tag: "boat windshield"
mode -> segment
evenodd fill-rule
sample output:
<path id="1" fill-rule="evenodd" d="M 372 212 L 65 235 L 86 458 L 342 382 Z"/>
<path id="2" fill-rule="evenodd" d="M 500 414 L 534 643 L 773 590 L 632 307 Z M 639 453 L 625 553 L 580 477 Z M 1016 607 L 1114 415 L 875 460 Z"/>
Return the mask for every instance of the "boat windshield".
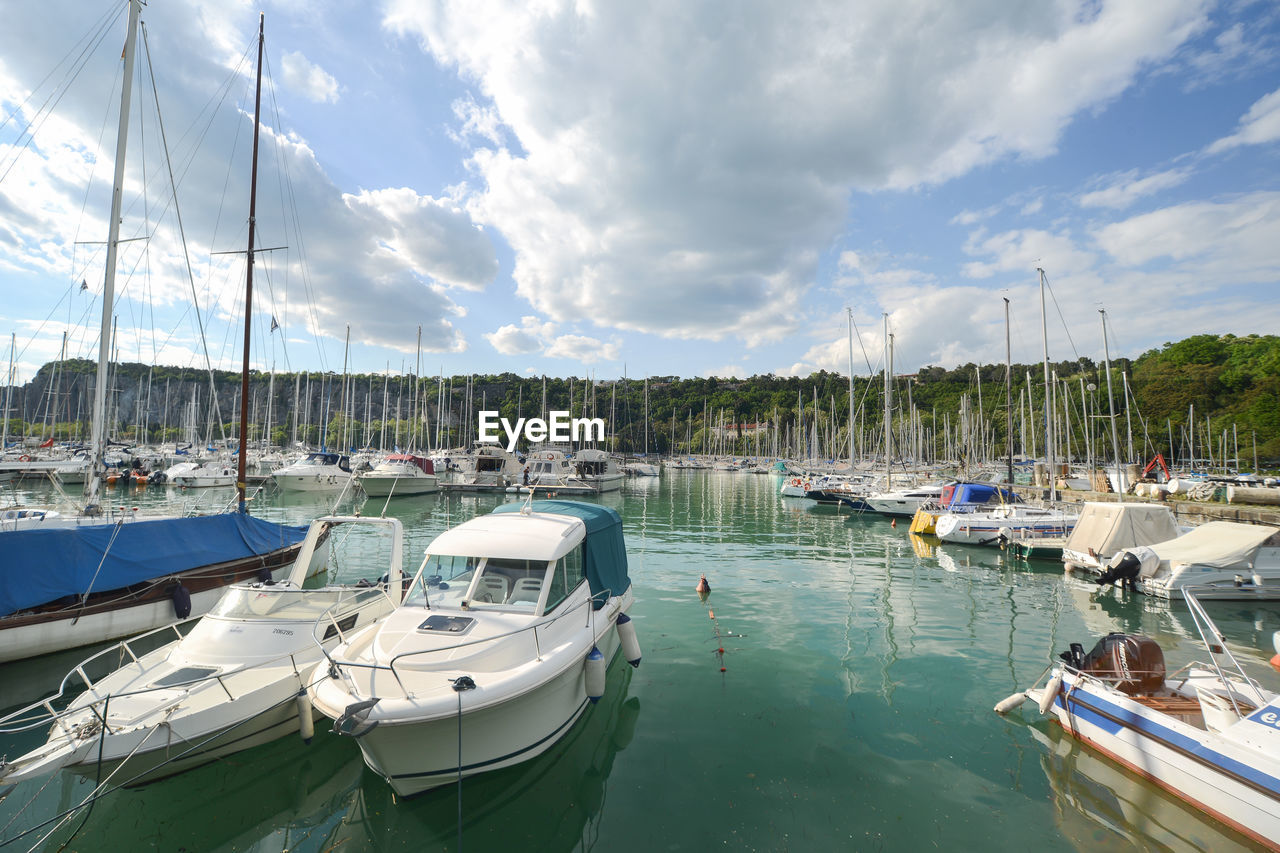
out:
<path id="1" fill-rule="evenodd" d="M 406 606 L 426 606 L 430 608 L 461 608 L 464 601 L 469 609 L 512 609 L 532 613 L 537 607 L 549 566 L 548 562 L 517 559 L 466 557 L 434 554 L 429 556 L 404 602 Z"/>
<path id="2" fill-rule="evenodd" d="M 338 604 L 354 604 L 367 598 L 383 594 L 378 587 L 342 589 L 308 589 L 260 587 L 234 587 L 228 589 L 210 612 L 210 616 L 237 619 L 257 620 L 268 616 L 271 620 L 313 621 L 326 611 Z"/>

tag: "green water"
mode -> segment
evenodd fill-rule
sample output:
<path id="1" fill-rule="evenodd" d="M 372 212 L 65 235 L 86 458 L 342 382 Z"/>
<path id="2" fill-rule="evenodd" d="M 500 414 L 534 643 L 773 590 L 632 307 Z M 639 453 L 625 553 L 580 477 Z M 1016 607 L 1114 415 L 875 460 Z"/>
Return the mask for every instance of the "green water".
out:
<path id="1" fill-rule="evenodd" d="M 635 672 L 618 660 L 610 671 L 606 694 L 552 750 L 537 759 L 401 802 L 363 763 L 356 744 L 320 729 L 310 747 L 291 737 L 138 790 L 117 791 L 58 830 L 43 847 L 72 850 L 456 850 L 460 835 L 463 850 L 1009 850 L 1248 849 L 1238 838 L 1059 735 L 1028 703 L 1003 719 L 991 710 L 996 701 L 1035 682 L 1055 652 L 1114 630 L 1145 633 L 1163 645 L 1170 669 L 1200 655 L 1186 608 L 1092 586 L 1065 576 L 1057 563 L 1019 563 L 995 550 L 911 543 L 903 526 L 778 496 L 775 477 L 719 472 L 666 472 L 661 480 L 636 480 L 601 500 L 624 517 L 644 662 Z M 84 798 L 92 784 L 64 773 L 48 781 L 23 783 L 0 804 L 0 839 L 9 839 Z M 1266 665 L 1280 607 L 1208 603 L 1210 614 L 1253 673 L 1272 686 L 1279 680 Z M 502 501 L 502 497 L 425 497 L 394 500 L 388 511 L 404 520 L 411 567 L 433 535 Z M 3 706 L 84 655 L 0 668 Z M 345 581 L 380 572 L 369 542 L 339 537 L 336 576 Z M 301 522 L 323 511 L 321 504 L 268 499 L 260 514 Z M 713 587 L 705 603 L 693 591 L 702 573 Z M 11 756 L 31 747 L 29 738 L 0 744 Z M 10 845 L 25 851 L 39 832 Z"/>

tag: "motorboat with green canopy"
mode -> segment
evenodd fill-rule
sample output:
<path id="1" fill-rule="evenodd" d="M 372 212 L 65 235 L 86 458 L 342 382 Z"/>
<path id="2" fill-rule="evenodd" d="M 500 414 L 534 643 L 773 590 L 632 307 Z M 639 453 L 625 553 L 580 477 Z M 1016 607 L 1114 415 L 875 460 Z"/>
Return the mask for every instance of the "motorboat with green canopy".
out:
<path id="1" fill-rule="evenodd" d="M 334 730 L 357 740 L 367 764 L 402 795 L 414 794 L 470 775 L 527 761 L 551 748 L 604 690 L 605 670 L 620 648 L 628 662 L 638 666 L 640 654 L 629 612 L 633 601 L 621 517 L 611 508 L 564 500 L 539 500 L 505 505 L 441 533 L 432 543 L 399 608 L 379 624 L 359 632 L 334 648 L 314 673 L 309 691 L 315 709 L 335 721 Z"/>

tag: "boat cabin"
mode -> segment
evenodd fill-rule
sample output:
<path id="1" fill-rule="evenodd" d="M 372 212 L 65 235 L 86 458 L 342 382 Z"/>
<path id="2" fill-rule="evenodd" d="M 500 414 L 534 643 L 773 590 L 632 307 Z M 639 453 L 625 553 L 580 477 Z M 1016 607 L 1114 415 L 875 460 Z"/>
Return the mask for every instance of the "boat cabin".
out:
<path id="1" fill-rule="evenodd" d="M 470 621 L 457 619 L 456 611 L 490 610 L 537 615 L 553 613 L 583 583 L 598 608 L 611 596 L 621 595 L 629 585 L 620 516 L 610 508 L 568 501 L 545 500 L 504 506 L 443 533 L 434 540 L 404 602 L 405 607 L 419 606 L 431 610 L 451 611 L 450 619 L 439 619 L 422 630 L 463 631 Z"/>
<path id="2" fill-rule="evenodd" d="M 418 469 L 423 473 L 429 475 L 435 475 L 433 462 L 429 459 L 412 454 L 393 454 L 386 457 L 384 461 L 386 463 L 409 465 Z"/>
<path id="3" fill-rule="evenodd" d="M 344 471 L 351 472 L 349 457 L 335 453 L 321 452 L 312 452 L 307 455 L 301 464 L 307 465 L 328 466 L 336 466 Z"/>

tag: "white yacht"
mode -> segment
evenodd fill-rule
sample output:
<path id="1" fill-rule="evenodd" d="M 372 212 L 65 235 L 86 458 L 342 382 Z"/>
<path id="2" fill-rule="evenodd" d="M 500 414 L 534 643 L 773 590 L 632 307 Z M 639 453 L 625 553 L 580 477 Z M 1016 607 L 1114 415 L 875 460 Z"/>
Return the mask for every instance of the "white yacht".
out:
<path id="1" fill-rule="evenodd" d="M 389 455 L 376 464 L 371 471 L 362 472 L 359 476 L 359 483 L 366 494 L 372 497 L 405 496 L 438 492 L 440 487 L 432 461 L 426 457 L 406 453 Z"/>
<path id="2" fill-rule="evenodd" d="M 236 485 L 236 466 L 221 462 L 212 462 L 174 475 L 169 478 L 168 482 L 183 488 L 221 487 Z"/>
<path id="3" fill-rule="evenodd" d="M 315 718 L 303 691 L 324 646 L 332 646 L 391 612 L 397 606 L 404 537 L 399 520 L 331 516 L 314 520 L 287 580 L 231 585 L 208 614 L 105 649 L 71 670 L 57 696 L 34 703 L 0 720 L 0 730 L 47 728 L 47 742 L 27 754 L 0 765 L 0 785 L 18 782 L 65 768 L 78 774 L 131 786 L 173 774 L 294 732 L 310 739 Z M 388 572 L 383 583 L 302 588 L 322 544 L 335 523 L 385 527 L 390 535 Z M 128 661 L 100 679 L 88 676 L 104 663 L 116 665 Z M 173 638 L 157 650 L 142 654 L 149 640 Z M 85 689 L 67 704 L 61 701 L 81 687 Z"/>
<path id="4" fill-rule="evenodd" d="M 311 676 L 309 692 L 316 709 L 335 720 L 334 731 L 355 738 L 368 765 L 404 797 L 470 775 L 527 761 L 553 747 L 604 689 L 606 667 L 621 646 L 629 662 L 638 666 L 640 653 L 628 615 L 633 599 L 620 516 L 610 508 L 583 503 L 550 500 L 507 504 L 440 534 L 432 543 L 401 607 L 377 625 L 358 632 L 332 650 Z"/>
<path id="5" fill-rule="evenodd" d="M 286 491 L 314 491 L 335 492 L 342 491 L 350 484 L 354 476 L 347 456 L 328 452 L 311 452 L 303 458 L 273 472 L 272 477 L 279 489 Z"/>
<path id="6" fill-rule="evenodd" d="M 574 469 L 574 477 L 579 484 L 585 485 L 598 492 L 614 491 L 621 489 L 625 475 L 611 456 L 605 451 L 593 448 L 583 448 L 576 452 L 570 459 Z"/>
<path id="7" fill-rule="evenodd" d="M 940 500 L 946 483 L 924 485 L 868 495 L 864 500 L 871 509 L 886 516 L 911 518 L 927 502 Z"/>
<path id="8" fill-rule="evenodd" d="M 1008 503 L 988 509 L 976 509 L 966 512 L 947 512 L 936 520 L 936 534 L 941 541 L 954 544 L 995 545 L 1003 539 L 1007 541 L 1017 538 L 1065 537 L 1069 535 L 1079 516 L 1062 510 L 1039 507 L 1018 503 Z"/>

